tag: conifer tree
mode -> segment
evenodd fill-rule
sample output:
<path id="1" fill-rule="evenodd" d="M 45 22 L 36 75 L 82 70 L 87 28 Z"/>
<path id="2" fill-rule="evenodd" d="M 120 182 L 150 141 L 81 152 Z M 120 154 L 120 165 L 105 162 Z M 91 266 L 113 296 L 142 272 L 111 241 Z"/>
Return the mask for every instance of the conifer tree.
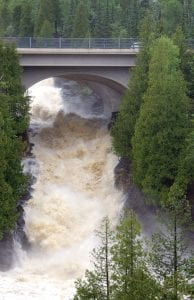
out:
<path id="1" fill-rule="evenodd" d="M 73 26 L 72 37 L 73 38 L 82 38 L 89 37 L 90 33 L 90 29 L 89 20 L 87 3 L 85 1 L 81 0 L 78 4 L 76 9 Z"/>
<path id="2" fill-rule="evenodd" d="M 12 14 L 12 18 L 13 34 L 15 36 L 19 36 L 20 32 L 20 25 L 21 19 L 22 5 L 20 4 L 18 5 L 16 5 L 13 10 Z"/>
<path id="3" fill-rule="evenodd" d="M 26 191 L 27 184 L 27 180 L 22 171 L 21 161 L 22 159 L 25 147 L 25 143 L 22 139 L 24 133 L 27 129 L 28 123 L 28 97 L 25 97 L 23 88 L 21 84 L 21 69 L 19 65 L 19 61 L 18 56 L 14 47 L 9 45 L 5 45 L 1 44 L 0 47 L 0 95 L 0 153 L 1 157 L 0 184 L 0 200 L 1 204 L 0 219 L 0 238 L 2 238 L 3 234 L 7 231 L 14 228 L 17 217 L 17 201 L 23 196 Z"/>
<path id="4" fill-rule="evenodd" d="M 53 27 L 50 21 L 47 20 L 46 19 L 42 25 L 39 35 L 39 37 L 46 38 L 44 37 L 48 38 L 52 38 L 53 36 Z M 41 39 L 40 42 L 42 42 Z M 44 44 L 44 41 L 43 42 Z"/>
<path id="5" fill-rule="evenodd" d="M 54 35 L 55 28 L 54 11 L 53 4 L 53 0 L 40 0 L 40 4 L 39 11 L 36 22 L 35 33 L 36 36 L 40 36 L 42 28 L 45 27 L 44 23 L 47 22 L 45 23 L 49 24 L 49 28 L 52 28 L 52 35 Z M 50 34 L 50 29 L 49 32 Z M 47 37 L 46 35 L 45 37 Z"/>
<path id="6" fill-rule="evenodd" d="M 0 27 L 2 30 L 3 36 L 5 36 L 9 35 L 8 33 L 8 29 L 10 25 L 10 13 L 8 5 L 8 2 L 6 1 L 2 1 L 0 8 Z"/>
<path id="7" fill-rule="evenodd" d="M 155 35 L 155 23 L 153 17 L 148 13 L 145 18 L 142 22 L 141 27 L 141 39 L 143 47 L 138 55 L 136 69 L 135 67 L 134 73 L 129 83 L 129 88 L 124 97 L 122 101 L 120 111 L 117 119 L 114 125 L 112 130 L 113 140 L 113 146 L 114 150 L 118 156 L 123 157 L 132 158 L 131 152 L 132 148 L 131 142 L 134 132 L 135 124 L 138 117 L 140 108 L 143 101 L 143 95 L 147 89 L 149 64 L 150 56 L 150 48 L 154 39 Z"/>
<path id="8" fill-rule="evenodd" d="M 185 199 L 179 199 L 174 195 L 172 195 L 171 202 L 166 210 L 166 215 L 161 219 L 160 230 L 152 236 L 152 249 L 150 253 L 150 260 L 152 269 L 155 273 L 163 285 L 163 299 L 171 299 L 176 300 L 181 299 L 186 292 L 188 287 L 188 282 L 190 278 L 189 270 L 190 270 L 189 266 L 192 260 L 192 256 L 190 250 L 189 252 L 186 237 L 186 232 L 191 224 L 191 213 L 189 205 Z"/>
<path id="9" fill-rule="evenodd" d="M 24 2 L 22 6 L 19 27 L 19 35 L 23 37 L 31 37 L 33 36 L 34 28 L 32 18 L 32 8 L 30 3 L 26 2 Z"/>
<path id="10" fill-rule="evenodd" d="M 190 130 L 191 125 L 189 116 L 190 112 L 189 102 L 186 93 L 186 85 L 181 72 L 180 67 L 179 52 L 177 47 L 166 37 L 161 37 L 155 44 L 152 50 L 152 54 L 149 69 L 149 80 L 148 89 L 144 97 L 144 102 L 141 108 L 140 114 L 136 124 L 133 140 L 133 163 L 134 177 L 135 181 L 147 194 L 165 201 L 168 192 L 174 181 L 178 171 L 178 166 L 180 155 L 183 149 L 185 140 Z"/>
<path id="11" fill-rule="evenodd" d="M 139 224 L 133 211 L 129 211 L 121 220 L 116 230 L 116 233 L 113 245 L 111 249 L 113 270 L 112 273 L 112 299 L 132 300 L 136 299 L 141 300 L 148 299 L 152 300 L 160 294 L 160 288 L 156 281 L 152 277 L 147 268 L 146 263 L 146 253 L 143 249 L 143 243 L 140 238 L 141 232 L 141 228 Z"/>
<path id="12" fill-rule="evenodd" d="M 76 300 L 92 299 L 103 300 L 107 300 L 111 299 L 111 285 L 110 280 L 111 272 L 110 274 L 111 268 L 111 254 L 110 252 L 112 240 L 112 231 L 111 231 L 109 219 L 107 217 L 103 219 L 99 230 L 95 232 L 99 240 L 99 247 L 95 248 L 92 253 L 92 257 L 94 269 L 93 271 L 86 271 L 84 280 L 78 280 L 76 283 L 76 288 L 77 292 L 74 298 Z"/>

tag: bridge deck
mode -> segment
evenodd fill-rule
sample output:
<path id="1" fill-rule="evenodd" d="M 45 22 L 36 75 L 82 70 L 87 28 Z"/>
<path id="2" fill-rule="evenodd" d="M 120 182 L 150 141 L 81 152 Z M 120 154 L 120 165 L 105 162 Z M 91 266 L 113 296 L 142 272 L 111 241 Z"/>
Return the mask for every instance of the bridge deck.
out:
<path id="1" fill-rule="evenodd" d="M 43 55 L 47 54 L 51 55 L 60 54 L 85 54 L 87 55 L 92 54 L 114 55 L 131 54 L 137 54 L 139 51 L 139 49 L 94 49 L 84 49 L 80 48 L 80 49 L 71 48 L 66 49 L 50 48 L 17 48 L 18 53 L 23 55 L 28 54 L 43 54 Z"/>

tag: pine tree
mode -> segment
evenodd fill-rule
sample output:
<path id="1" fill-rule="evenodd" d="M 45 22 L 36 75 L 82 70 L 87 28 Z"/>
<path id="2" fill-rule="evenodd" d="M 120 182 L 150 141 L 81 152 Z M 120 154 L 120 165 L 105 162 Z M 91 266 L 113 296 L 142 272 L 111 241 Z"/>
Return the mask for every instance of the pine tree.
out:
<path id="1" fill-rule="evenodd" d="M 160 290 L 159 286 L 148 271 L 145 261 L 146 261 L 146 253 L 143 249 L 143 243 L 140 238 L 141 232 L 141 228 L 139 224 L 133 211 L 129 211 L 121 220 L 116 230 L 115 240 L 111 249 L 112 255 L 112 263 L 113 267 L 112 280 L 112 295 L 113 293 L 112 299 L 133 300 L 145 300 L 143 299 L 151 300 L 155 298 L 159 294 Z"/>
<path id="2" fill-rule="evenodd" d="M 1 159 L 0 178 L 0 200 L 1 204 L 0 219 L 0 238 L 2 238 L 3 234 L 7 231 L 14 228 L 17 217 L 17 201 L 23 196 L 26 191 L 27 184 L 27 180 L 22 171 L 21 161 L 22 159 L 25 147 L 25 143 L 22 139 L 23 134 L 26 130 L 28 125 L 28 97 L 25 97 L 23 88 L 21 84 L 21 70 L 17 53 L 13 46 L 0 44 L 0 92 L 0 152 Z"/>
<path id="3" fill-rule="evenodd" d="M 0 8 L 0 27 L 2 30 L 3 36 L 8 36 L 9 34 L 8 35 L 8 30 L 10 23 L 10 13 L 8 5 L 8 2 L 6 1 L 2 1 Z"/>
<path id="4" fill-rule="evenodd" d="M 90 33 L 90 29 L 89 20 L 87 3 L 85 1 L 81 0 L 78 5 L 76 9 L 73 26 L 72 37 L 73 38 L 82 38 L 89 37 Z"/>
<path id="5" fill-rule="evenodd" d="M 143 101 L 143 95 L 147 89 L 149 64 L 150 56 L 150 48 L 154 39 L 155 35 L 155 23 L 151 14 L 147 14 L 142 22 L 141 27 L 141 39 L 143 46 L 143 48 L 138 55 L 136 69 L 135 67 L 134 73 L 129 83 L 129 88 L 124 97 L 122 101 L 120 111 L 117 119 L 114 125 L 112 130 L 113 140 L 113 144 L 114 150 L 118 156 L 125 157 L 132 159 L 131 150 L 132 147 L 131 142 L 134 132 L 135 124 L 138 117 L 140 108 Z"/>
<path id="6" fill-rule="evenodd" d="M 112 232 L 110 228 L 110 223 L 107 217 L 103 219 L 99 230 L 95 232 L 99 240 L 99 247 L 94 249 L 92 253 L 92 257 L 94 269 L 93 271 L 86 271 L 84 280 L 78 280 L 76 283 L 76 290 L 77 292 L 74 298 L 76 300 L 92 299 L 103 300 L 108 300 L 112 298 L 110 297 L 111 291 L 110 278 L 111 260 L 111 256 L 110 252 L 112 236 Z"/>
<path id="7" fill-rule="evenodd" d="M 69 3 L 67 11 L 68 11 L 65 24 L 64 33 L 65 37 L 71 37 L 72 35 L 73 26 L 75 15 L 75 13 L 77 5 L 77 0 L 70 0 L 70 3 Z"/>
<path id="8" fill-rule="evenodd" d="M 183 5 L 180 0 L 170 0 L 168 1 L 160 1 L 161 5 L 161 19 L 163 26 L 163 33 L 170 35 L 172 35 L 178 25 L 182 26 L 184 13 Z"/>
<path id="9" fill-rule="evenodd" d="M 51 38 L 52 38 L 53 34 L 53 27 L 51 23 L 52 22 L 50 22 L 47 20 L 46 19 L 42 25 L 39 35 L 39 37 L 46 38 L 44 37 Z M 41 39 L 40 42 L 42 42 Z"/>
<path id="10" fill-rule="evenodd" d="M 38 14 L 36 22 L 35 32 L 36 36 L 40 36 L 42 30 L 43 33 L 43 29 L 41 28 L 45 28 L 45 21 L 47 25 L 48 23 L 49 25 L 49 31 L 48 29 L 49 35 L 52 27 L 52 35 L 54 35 L 55 27 L 54 9 L 53 6 L 53 0 L 40 0 L 39 14 Z M 45 29 L 44 31 L 46 31 Z M 46 35 L 45 37 L 47 37 Z"/>
<path id="11" fill-rule="evenodd" d="M 156 42 L 152 50 L 152 55 L 149 70 L 149 80 L 148 89 L 144 97 L 144 102 L 141 108 L 140 115 L 137 121 L 135 129 L 135 134 L 133 138 L 133 163 L 134 177 L 135 181 L 147 194 L 157 198 L 165 200 L 170 187 L 173 184 L 178 171 L 178 166 L 180 155 L 191 126 L 189 116 L 190 112 L 189 103 L 186 93 L 186 85 L 180 70 L 179 50 L 167 37 L 161 37 Z"/>
<path id="12" fill-rule="evenodd" d="M 17 218 L 16 204 L 16 200 L 14 197 L 14 193 L 12 188 L 8 182 L 6 182 L 6 173 L 8 165 L 7 154 L 10 148 L 11 139 L 9 135 L 12 135 L 11 120 L 9 113 L 8 102 L 8 96 L 6 96 L 1 93 L 0 96 L 0 166 L 1 164 L 0 171 L 0 204 L 1 208 L 0 215 L 0 240 L 6 231 L 13 229 L 15 222 Z"/>
<path id="13" fill-rule="evenodd" d="M 187 93 L 190 98 L 194 98 L 194 55 L 192 50 L 190 49 L 188 49 L 188 41 L 187 41 L 182 29 L 180 26 L 178 26 L 173 36 L 173 40 L 175 44 L 179 47 L 180 51 L 181 65 L 181 69 L 184 75 L 187 85 Z"/>
<path id="14" fill-rule="evenodd" d="M 188 230 L 188 226 L 191 225 L 191 213 L 190 208 L 187 202 L 183 199 L 179 200 L 175 197 L 172 198 L 171 205 L 169 205 L 165 215 L 161 220 L 160 230 L 152 236 L 152 250 L 150 256 L 150 260 L 152 268 L 156 275 L 163 285 L 163 299 L 171 299 L 175 300 L 182 299 L 182 297 L 186 292 L 188 285 L 188 281 L 190 278 L 189 270 L 189 266 L 191 261 L 191 254 L 188 248 L 186 240 L 186 231 Z"/>
<path id="15" fill-rule="evenodd" d="M 31 37 L 33 36 L 34 28 L 32 18 L 32 8 L 30 3 L 26 2 L 22 5 L 19 28 L 19 35 L 23 37 Z"/>
<path id="16" fill-rule="evenodd" d="M 21 5 L 16 5 L 13 10 L 12 17 L 13 34 L 15 36 L 19 36 L 20 30 L 21 15 L 22 9 L 22 5 L 20 4 Z"/>

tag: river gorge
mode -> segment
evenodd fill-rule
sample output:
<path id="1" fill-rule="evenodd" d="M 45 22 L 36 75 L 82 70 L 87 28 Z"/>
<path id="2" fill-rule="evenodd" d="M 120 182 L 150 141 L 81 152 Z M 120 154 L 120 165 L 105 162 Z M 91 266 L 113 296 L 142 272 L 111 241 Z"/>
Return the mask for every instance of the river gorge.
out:
<path id="1" fill-rule="evenodd" d="M 31 198 L 25 205 L 25 231 L 31 247 L 28 251 L 23 250 L 19 243 L 15 242 L 15 254 L 14 267 L 8 272 L 0 273 L 1 299 L 11 300 L 36 299 L 72 299 L 75 280 L 84 275 L 85 269 L 90 267 L 90 258 L 89 254 L 96 244 L 95 232 L 104 216 L 109 216 L 113 223 L 117 221 L 125 200 L 123 193 L 115 188 L 114 179 L 114 169 L 118 162 L 118 158 L 112 153 L 111 140 L 110 134 L 107 128 L 110 121 L 111 112 L 104 108 L 103 100 L 94 93 L 88 86 L 71 81 L 58 81 L 55 86 L 53 79 L 49 79 L 33 86 L 29 91 L 31 98 L 31 118 L 29 132 L 30 143 L 33 145 L 32 154 L 23 160 L 24 172 L 31 175 L 34 182 L 32 187 Z"/>

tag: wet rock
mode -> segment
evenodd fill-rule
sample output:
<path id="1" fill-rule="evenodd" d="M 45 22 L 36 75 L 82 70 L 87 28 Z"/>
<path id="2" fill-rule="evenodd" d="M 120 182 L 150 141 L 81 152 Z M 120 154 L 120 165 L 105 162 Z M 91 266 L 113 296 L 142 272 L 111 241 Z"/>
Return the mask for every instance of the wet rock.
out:
<path id="1" fill-rule="evenodd" d="M 14 244 L 13 233 L 5 233 L 2 239 L 1 241 L 0 239 L 0 270 L 3 271 L 7 271 L 11 268 L 13 264 L 14 250 Z"/>
<path id="2" fill-rule="evenodd" d="M 25 212 L 23 207 L 26 203 L 31 197 L 31 189 L 30 186 L 27 192 L 19 202 L 18 201 L 17 208 L 18 214 L 19 216 L 16 223 L 16 226 L 14 234 L 15 239 L 19 242 L 24 250 L 28 250 L 30 247 L 30 243 L 24 230 L 25 224 L 24 216 Z M 31 183 L 30 184 L 31 186 Z"/>
<path id="3" fill-rule="evenodd" d="M 118 115 L 118 111 L 114 112 L 112 112 L 111 120 L 110 121 L 108 125 L 108 130 L 111 130 L 113 125 L 116 120 Z"/>
<path id="4" fill-rule="evenodd" d="M 131 162 L 127 159 L 122 158 L 119 162 L 115 169 L 115 184 L 117 188 L 123 191 L 126 197 L 125 207 L 128 209 L 133 209 L 137 215 L 138 218 L 143 227 L 143 231 L 149 235 L 150 236 L 155 230 L 157 225 L 156 218 L 156 213 L 157 207 L 155 206 L 149 205 L 147 200 L 145 196 L 141 190 L 133 183 L 132 172 Z"/>

